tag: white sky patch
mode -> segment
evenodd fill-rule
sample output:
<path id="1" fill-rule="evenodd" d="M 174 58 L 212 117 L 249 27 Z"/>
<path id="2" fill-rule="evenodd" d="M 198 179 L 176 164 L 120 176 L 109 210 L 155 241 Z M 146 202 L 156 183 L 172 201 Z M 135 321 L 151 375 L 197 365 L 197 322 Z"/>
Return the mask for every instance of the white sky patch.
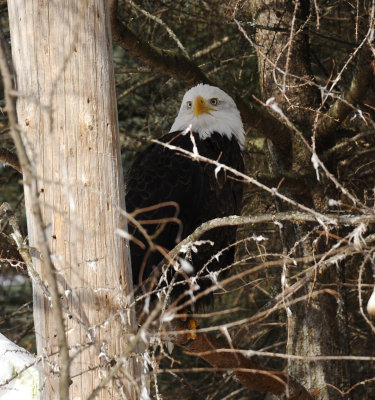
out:
<path id="1" fill-rule="evenodd" d="M 64 291 L 65 297 L 68 298 L 70 296 L 71 292 L 72 291 L 68 289 Z"/>
<path id="2" fill-rule="evenodd" d="M 191 275 L 194 271 L 194 269 L 191 263 L 188 261 L 182 258 L 179 258 L 179 262 L 182 269 L 186 274 Z"/>

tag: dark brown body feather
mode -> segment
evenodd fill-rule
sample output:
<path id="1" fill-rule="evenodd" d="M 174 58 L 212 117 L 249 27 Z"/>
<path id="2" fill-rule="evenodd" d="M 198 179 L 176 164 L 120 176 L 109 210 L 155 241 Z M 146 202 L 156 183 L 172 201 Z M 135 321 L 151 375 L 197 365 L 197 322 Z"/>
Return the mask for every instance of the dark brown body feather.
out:
<path id="1" fill-rule="evenodd" d="M 168 205 L 137 214 L 136 218 L 153 238 L 153 242 L 167 251 L 173 249 L 176 244 L 190 234 L 203 223 L 212 219 L 241 213 L 242 184 L 229 173 L 220 170 L 216 175 L 214 165 L 193 160 L 185 156 L 156 144 L 153 144 L 137 156 L 126 177 L 126 208 L 129 213 L 147 207 L 170 201 L 175 202 L 179 206 Z M 193 134 L 200 155 L 216 160 L 239 171 L 243 171 L 243 160 L 237 140 L 215 133 L 207 139 L 201 141 L 198 134 Z M 145 238 L 135 226 L 129 223 L 129 233 L 145 244 L 146 251 L 132 240 L 130 244 L 134 285 L 138 286 L 150 276 L 163 258 L 159 251 L 150 251 Z M 190 261 L 196 274 L 216 254 L 234 242 L 236 229 L 232 227 L 224 227 L 211 230 L 201 240 L 211 240 L 215 245 L 205 244 L 197 247 L 198 252 L 192 252 Z M 182 135 L 178 132 L 173 132 L 164 136 L 160 141 L 191 151 L 193 147 L 192 137 L 188 134 Z M 232 247 L 215 258 L 207 266 L 207 272 L 213 272 L 232 264 L 234 256 L 234 248 Z M 212 284 L 212 280 L 207 277 L 207 273 L 203 271 L 202 277 L 197 280 L 201 292 Z M 180 284 L 172 290 L 172 300 L 177 298 L 190 287 Z M 172 221 L 163 225 L 163 219 L 177 217 L 181 224 Z M 212 298 L 208 297 L 199 303 L 209 303 Z M 154 220 L 155 223 L 144 224 L 144 220 Z M 183 280 L 182 274 L 176 281 Z M 171 271 L 170 278 L 174 271 L 170 266 Z"/>

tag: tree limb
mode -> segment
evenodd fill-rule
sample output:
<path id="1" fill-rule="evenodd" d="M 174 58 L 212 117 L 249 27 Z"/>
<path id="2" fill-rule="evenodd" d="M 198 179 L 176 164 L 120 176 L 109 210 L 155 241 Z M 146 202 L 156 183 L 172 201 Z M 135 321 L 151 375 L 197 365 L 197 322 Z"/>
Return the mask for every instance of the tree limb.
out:
<path id="1" fill-rule="evenodd" d="M 374 75 L 372 62 L 373 56 L 369 45 L 366 42 L 359 53 L 357 63 L 349 89 L 343 94 L 342 98 L 337 99 L 332 105 L 328 111 L 319 122 L 317 129 L 317 133 L 319 141 L 323 141 L 335 130 L 336 130 L 354 108 L 365 96 L 369 82 Z"/>
<path id="2" fill-rule="evenodd" d="M 16 154 L 10 151 L 5 148 L 0 148 L 0 162 L 1 162 L 10 166 L 17 171 L 22 174 L 22 170 Z"/>
<path id="3" fill-rule="evenodd" d="M 250 390 L 255 390 L 261 392 L 269 392 L 290 400 L 312 400 L 313 398 L 306 390 L 305 388 L 284 372 L 270 369 L 266 369 L 257 364 L 250 359 L 232 349 L 234 351 L 219 351 L 225 349 L 231 349 L 230 345 L 223 341 L 214 337 L 213 335 L 200 332 L 197 332 L 196 339 L 186 344 L 184 335 L 178 335 L 173 338 L 173 343 L 185 349 L 191 354 L 199 357 L 203 359 L 215 368 L 219 370 L 225 369 L 232 372 L 234 379 Z M 186 328 L 182 320 L 176 319 L 171 324 L 176 331 L 180 331 Z"/>
<path id="4" fill-rule="evenodd" d="M 164 74 L 168 74 L 179 77 L 185 81 L 188 85 L 192 86 L 197 83 L 204 83 L 213 84 L 198 67 L 195 63 L 191 61 L 185 56 L 179 53 L 169 50 L 162 49 L 152 45 L 143 40 L 126 26 L 118 17 L 118 0 L 112 0 L 110 11 L 113 39 L 123 48 L 138 59 L 155 70 Z"/>

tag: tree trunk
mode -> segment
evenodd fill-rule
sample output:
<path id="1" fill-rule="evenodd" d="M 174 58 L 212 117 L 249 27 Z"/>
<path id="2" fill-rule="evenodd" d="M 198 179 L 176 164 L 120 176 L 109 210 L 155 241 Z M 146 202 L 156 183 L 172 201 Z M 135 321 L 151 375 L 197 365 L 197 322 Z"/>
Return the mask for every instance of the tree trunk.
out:
<path id="1" fill-rule="evenodd" d="M 128 307 L 132 285 L 126 243 L 115 234 L 116 229 L 125 227 L 119 210 L 124 208 L 124 196 L 112 59 L 112 49 L 107 0 L 42 1 L 38 0 L 8 0 L 12 51 L 17 80 L 18 101 L 17 106 L 19 126 L 36 177 L 45 236 L 51 256 L 53 276 L 57 282 L 58 294 L 63 312 L 62 319 L 70 357 L 63 362 L 63 336 L 59 329 L 58 313 L 43 287 L 34 280 L 34 315 L 38 354 L 44 357 L 42 383 L 44 400 L 58 398 L 58 382 L 66 363 L 70 364 L 70 382 L 69 399 L 86 398 L 96 388 L 106 372 L 126 350 L 128 333 L 134 320 L 132 311 Z M 40 237 L 30 182 L 25 182 L 25 195 L 29 240 L 35 269 L 44 283 L 47 279 L 49 293 L 53 292 L 53 281 L 48 278 L 47 262 L 40 247 L 44 239 Z M 122 370 L 99 394 L 97 398 L 106 399 L 120 398 L 119 391 L 131 399 L 137 398 L 135 385 L 129 382 L 135 377 L 134 361 L 126 361 Z"/>
<path id="2" fill-rule="evenodd" d="M 303 26 L 310 12 L 309 0 L 263 1 L 253 0 L 251 4 L 253 16 L 259 28 L 256 33 L 255 42 L 259 45 L 257 49 L 263 99 L 274 97 L 277 104 L 292 124 L 300 130 L 301 137 L 293 132 L 291 153 L 288 157 L 278 149 L 271 145 L 270 169 L 274 172 L 287 172 L 295 174 L 310 172 L 312 176 L 311 153 L 303 138 L 310 144 L 315 116 L 313 110 L 318 104 L 318 92 L 312 84 L 313 80 L 310 63 L 308 38 Z M 317 273 L 316 282 L 307 285 L 294 296 L 306 296 L 306 300 L 290 307 L 291 315 L 288 319 L 288 343 L 287 350 L 289 354 L 313 358 L 320 355 L 343 355 L 344 350 L 341 346 L 343 333 L 337 324 L 338 302 L 331 294 L 322 294 L 310 299 L 311 292 L 333 282 L 338 282 L 335 269 L 323 274 Z M 316 361 L 313 366 L 305 360 L 290 360 L 288 373 L 299 381 L 312 393 L 319 392 L 322 399 L 331 399 L 342 398 L 338 392 L 327 386 L 327 382 L 342 389 L 349 380 L 343 363 Z M 311 241 L 303 239 L 310 227 L 298 226 L 286 223 L 283 228 L 285 252 L 302 257 L 310 255 L 314 252 Z M 324 204 L 323 191 L 319 182 L 315 182 L 302 191 L 293 195 L 286 190 L 285 194 L 302 204 L 320 211 L 321 204 Z M 276 207 L 283 211 L 292 210 L 290 206 L 279 202 Z M 303 272 L 309 265 L 301 263 L 299 271 Z"/>

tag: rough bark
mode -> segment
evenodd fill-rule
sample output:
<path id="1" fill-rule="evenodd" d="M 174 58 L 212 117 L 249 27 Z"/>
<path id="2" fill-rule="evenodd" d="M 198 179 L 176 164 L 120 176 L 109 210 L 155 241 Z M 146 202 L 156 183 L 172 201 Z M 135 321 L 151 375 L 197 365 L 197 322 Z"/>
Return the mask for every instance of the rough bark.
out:
<path id="1" fill-rule="evenodd" d="M 34 266 L 42 281 L 47 281 L 51 297 L 58 296 L 60 303 L 52 303 L 41 286 L 34 279 L 34 315 L 38 354 L 44 357 L 42 378 L 43 398 L 50 399 L 58 398 L 58 377 L 71 378 L 69 398 L 86 398 L 99 383 L 104 372 L 127 348 L 126 334 L 133 321 L 132 311 L 123 312 L 122 320 L 119 311 L 127 306 L 127 294 L 131 293 L 131 275 L 126 257 L 125 242 L 115 235 L 115 229 L 124 226 L 119 209 L 124 207 L 123 181 L 120 156 L 108 5 L 104 0 L 75 0 L 67 3 L 31 0 L 9 0 L 9 10 L 13 60 L 16 69 L 18 97 L 17 106 L 19 126 L 35 180 L 35 185 L 25 181 L 25 196 L 29 237 Z M 97 395 L 100 399 L 114 398 L 120 387 L 130 398 L 135 398 L 136 389 L 129 379 L 134 378 L 135 365 L 129 360 L 115 379 Z M 37 230 L 36 207 L 40 207 L 44 233 Z M 62 307 L 63 333 L 58 327 L 56 313 Z M 64 336 L 69 350 L 68 355 L 62 362 L 64 351 Z M 33 189 L 39 194 L 39 203 L 34 202 Z M 57 282 L 58 293 L 54 294 L 53 282 Z M 41 250 L 41 245 L 48 247 L 46 251 Z"/>
<path id="2" fill-rule="evenodd" d="M 275 1 L 259 1 L 255 0 L 251 2 L 253 15 L 258 25 L 271 28 L 270 30 L 258 29 L 256 35 L 256 41 L 260 46 L 257 50 L 262 89 L 264 99 L 274 97 L 277 103 L 292 124 L 300 130 L 301 136 L 294 134 L 292 140 L 292 154 L 290 164 L 286 163 L 284 157 L 274 146 L 270 146 L 271 152 L 270 163 L 272 171 L 279 171 L 289 167 L 294 173 L 311 170 L 311 149 L 305 144 L 310 142 L 313 130 L 314 109 L 317 105 L 318 94 L 314 86 L 310 65 L 308 38 L 304 26 L 309 14 L 309 1 L 278 1 L 275 8 Z M 289 335 L 288 352 L 299 356 L 336 355 L 342 354 L 336 321 L 337 311 L 337 300 L 330 294 L 323 293 L 315 298 L 291 307 L 291 315 L 288 319 L 288 327 Z M 319 391 L 321 398 L 341 398 L 338 393 L 327 387 L 325 383 L 329 383 L 342 388 L 343 381 L 347 382 L 347 377 L 341 363 L 315 362 L 313 369 L 308 362 L 292 360 L 289 363 L 289 374 L 297 379 L 311 392 Z M 308 226 L 291 226 L 284 223 L 284 245 L 287 252 L 294 248 L 297 256 L 303 257 L 313 254 L 312 244 L 305 240 L 296 247 L 294 246 L 308 230 Z M 322 202 L 320 185 L 316 182 L 294 196 L 295 200 L 310 207 L 315 207 Z M 309 293 L 327 283 L 336 281 L 335 270 L 318 275 L 316 282 L 305 285 L 296 295 L 309 297 Z M 278 209 L 285 211 L 291 208 L 279 202 Z M 307 265 L 302 263 L 299 266 L 302 272 Z M 273 32 L 272 27 L 278 28 Z"/>
<path id="3" fill-rule="evenodd" d="M 369 86 L 369 82 L 373 79 L 374 72 L 372 62 L 373 54 L 368 43 L 364 43 L 362 47 L 358 51 L 356 66 L 349 89 L 344 94 L 342 99 L 338 99 L 330 108 L 329 112 L 320 120 L 317 131 L 321 146 L 329 138 L 327 138 L 333 131 L 339 127 L 341 123 L 349 114 L 358 103 L 362 102 Z"/>

